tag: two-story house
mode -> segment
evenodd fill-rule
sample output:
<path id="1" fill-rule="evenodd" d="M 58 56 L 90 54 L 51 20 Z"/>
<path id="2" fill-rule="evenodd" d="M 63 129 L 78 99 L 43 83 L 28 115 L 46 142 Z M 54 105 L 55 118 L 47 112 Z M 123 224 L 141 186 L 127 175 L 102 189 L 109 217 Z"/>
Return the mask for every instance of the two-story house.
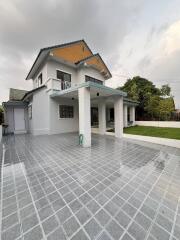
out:
<path id="1" fill-rule="evenodd" d="M 98 109 L 98 125 L 100 134 L 105 134 L 107 120 L 110 121 L 111 111 L 113 108 L 115 136 L 120 138 L 123 133 L 123 126 L 127 126 L 128 122 L 128 115 L 130 115 L 129 120 L 133 123 L 135 119 L 135 106 L 138 104 L 125 98 L 127 93 L 105 86 L 105 81 L 113 76 L 99 54 L 93 54 L 84 40 L 81 40 L 73 42 L 41 49 L 26 78 L 27 81 L 33 80 L 33 90 L 26 92 L 11 89 L 10 94 L 10 101 L 3 103 L 5 110 L 5 121 L 8 133 L 30 133 L 34 135 L 47 134 L 55 134 L 73 132 L 79 132 L 83 146 L 91 146 L 91 125 L 92 109 Z"/>

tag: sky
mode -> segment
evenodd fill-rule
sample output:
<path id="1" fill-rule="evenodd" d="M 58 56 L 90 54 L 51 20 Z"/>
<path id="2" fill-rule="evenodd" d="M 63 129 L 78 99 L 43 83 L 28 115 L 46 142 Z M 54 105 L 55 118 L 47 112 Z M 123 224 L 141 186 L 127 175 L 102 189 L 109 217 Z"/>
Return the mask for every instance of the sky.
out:
<path id="1" fill-rule="evenodd" d="M 169 84 L 172 90 L 172 95 L 174 96 L 176 108 L 180 108 L 180 0 L 153 0 L 149 1 L 145 0 L 41 0 L 33 0 L 29 1 L 21 0 L 0 0 L 0 7 L 1 11 L 0 16 L 0 103 L 8 100 L 9 94 L 9 88 L 16 88 L 29 90 L 33 87 L 31 81 L 26 81 L 25 78 L 33 63 L 40 49 L 40 48 L 82 39 L 84 39 L 95 54 L 98 51 L 108 66 L 113 76 L 106 84 L 112 87 L 118 87 L 123 85 L 127 79 L 137 75 L 146 78 L 150 80 L 159 87 L 164 84 Z"/>

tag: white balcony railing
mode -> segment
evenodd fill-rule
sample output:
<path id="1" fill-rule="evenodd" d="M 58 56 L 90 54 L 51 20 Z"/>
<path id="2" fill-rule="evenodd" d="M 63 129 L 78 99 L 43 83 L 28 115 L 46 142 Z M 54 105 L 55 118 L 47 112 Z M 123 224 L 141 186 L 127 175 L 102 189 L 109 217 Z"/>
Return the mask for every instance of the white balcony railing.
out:
<path id="1" fill-rule="evenodd" d="M 72 86 L 71 82 L 67 81 L 64 81 L 60 79 L 49 78 L 46 83 L 48 91 L 49 90 L 58 90 L 58 91 L 67 89 L 71 87 Z"/>

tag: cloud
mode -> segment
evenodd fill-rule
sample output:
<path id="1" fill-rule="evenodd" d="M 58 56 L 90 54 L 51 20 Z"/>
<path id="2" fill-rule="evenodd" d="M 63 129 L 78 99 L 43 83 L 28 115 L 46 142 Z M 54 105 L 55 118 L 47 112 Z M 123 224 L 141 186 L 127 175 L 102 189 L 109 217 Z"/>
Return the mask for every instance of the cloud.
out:
<path id="1" fill-rule="evenodd" d="M 164 25 L 163 30 L 159 31 L 154 40 L 155 44 L 154 43 L 149 52 L 149 55 L 144 55 L 137 65 L 137 68 L 141 69 L 141 72 L 147 77 L 159 86 L 167 83 L 171 86 L 173 95 L 175 96 L 176 107 L 180 109 L 180 69 L 179 65 L 180 53 L 180 21 L 176 21 L 171 24 Z"/>
<path id="2" fill-rule="evenodd" d="M 166 18 L 161 22 L 153 23 L 148 27 L 143 23 L 141 18 L 141 25 L 137 25 L 136 29 L 128 34 L 124 39 L 119 50 L 121 54 L 117 58 L 113 68 L 113 80 L 108 80 L 107 85 L 115 87 L 122 86 L 127 79 L 138 75 L 146 78 L 150 80 L 158 86 L 165 84 L 169 84 L 172 90 L 172 94 L 175 96 L 175 100 L 176 108 L 180 108 L 180 69 L 179 65 L 180 53 L 180 20 L 176 20 L 168 23 Z"/>
<path id="3" fill-rule="evenodd" d="M 7 88 L 14 87 L 29 89 L 31 88 L 30 84 L 24 81 L 25 77 L 29 70 L 40 48 L 84 38 L 93 50 L 100 52 L 110 66 L 110 68 L 113 66 L 118 55 L 117 49 L 124 38 L 131 30 L 136 19 L 142 7 L 143 0 L 137 0 L 133 1 L 127 0 L 118 1 L 102 0 L 78 0 L 74 1 L 68 0 L 45 0 L 47 1 L 35 0 L 28 1 L 20 0 L 8 0 L 0 2 L 0 7 L 1 11 L 0 18 L 0 50 L 1 54 L 0 67 L 1 72 L 0 79 L 0 102 L 7 99 Z"/>

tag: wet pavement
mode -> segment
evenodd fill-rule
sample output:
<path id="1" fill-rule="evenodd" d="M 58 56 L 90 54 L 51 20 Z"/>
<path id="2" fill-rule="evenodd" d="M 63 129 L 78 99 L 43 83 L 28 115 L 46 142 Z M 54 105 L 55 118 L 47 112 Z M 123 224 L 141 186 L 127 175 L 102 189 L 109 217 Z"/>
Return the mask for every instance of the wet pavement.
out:
<path id="1" fill-rule="evenodd" d="M 119 140 L 109 136 L 92 135 L 92 148 L 85 148 L 79 147 L 77 134 L 63 134 L 59 135 L 33 137 L 29 135 L 10 136 L 3 139 L 3 144 L 0 144 L 1 178 L 0 200 L 1 199 L 0 211 L 1 223 L 0 227 L 2 240 L 20 239 L 31 240 L 47 239 L 52 240 L 62 240 L 66 239 L 79 240 L 93 239 L 104 240 L 129 240 L 133 239 L 142 240 L 168 240 L 180 240 L 180 150 L 136 141 Z"/>

